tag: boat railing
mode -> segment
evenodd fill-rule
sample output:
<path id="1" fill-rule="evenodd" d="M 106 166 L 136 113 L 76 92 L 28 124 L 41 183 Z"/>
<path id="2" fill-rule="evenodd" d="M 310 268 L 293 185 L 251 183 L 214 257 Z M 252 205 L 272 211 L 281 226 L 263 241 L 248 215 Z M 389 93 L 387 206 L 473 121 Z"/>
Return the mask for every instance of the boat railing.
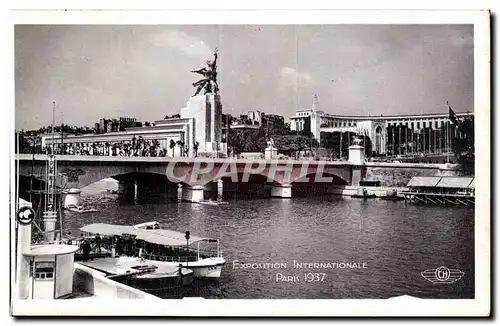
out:
<path id="1" fill-rule="evenodd" d="M 150 254 L 146 253 L 142 253 L 141 257 L 145 259 L 157 261 L 174 262 L 193 262 L 198 260 L 196 256 L 188 256 L 190 257 L 178 255 L 180 256 L 169 256 Z"/>

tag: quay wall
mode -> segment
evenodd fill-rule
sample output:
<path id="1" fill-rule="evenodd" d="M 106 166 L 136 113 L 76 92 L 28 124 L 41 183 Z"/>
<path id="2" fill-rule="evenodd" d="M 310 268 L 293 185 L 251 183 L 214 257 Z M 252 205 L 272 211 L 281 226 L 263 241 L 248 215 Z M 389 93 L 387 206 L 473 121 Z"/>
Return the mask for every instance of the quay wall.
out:
<path id="1" fill-rule="evenodd" d="M 334 186 L 336 187 L 331 187 L 326 190 L 326 193 L 331 194 L 345 196 L 349 197 L 358 194 L 358 189 L 366 189 L 368 195 L 374 195 L 377 197 L 385 197 L 390 193 L 399 197 L 404 198 L 402 194 L 403 191 L 408 191 L 409 189 L 404 187 L 382 186 L 378 187 L 360 186 Z"/>
<path id="2" fill-rule="evenodd" d="M 380 181 L 380 186 L 391 187 L 405 187 L 412 177 L 420 176 L 420 177 L 443 176 L 458 176 L 458 172 L 453 170 L 428 169 L 424 168 L 408 168 L 396 167 L 392 168 L 378 167 L 367 167 L 366 180 L 375 181 Z"/>
<path id="3" fill-rule="evenodd" d="M 78 289 L 104 299 L 161 299 L 155 296 L 134 288 L 107 278 L 104 273 L 100 272 L 79 264 L 75 262 L 74 277 L 74 283 Z"/>

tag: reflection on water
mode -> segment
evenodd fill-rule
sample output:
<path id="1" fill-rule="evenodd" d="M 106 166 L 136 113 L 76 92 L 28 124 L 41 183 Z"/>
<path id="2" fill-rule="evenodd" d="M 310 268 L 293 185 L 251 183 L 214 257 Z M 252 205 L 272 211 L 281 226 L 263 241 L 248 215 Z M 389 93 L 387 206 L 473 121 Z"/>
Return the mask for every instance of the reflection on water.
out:
<path id="1" fill-rule="evenodd" d="M 123 224 L 133 224 L 155 220 L 161 223 L 163 227 L 183 232 L 189 229 L 192 234 L 219 238 L 227 263 L 219 280 L 208 282 L 197 281 L 190 287 L 183 290 L 182 296 L 199 296 L 207 298 L 309 298 L 385 298 L 406 294 L 420 297 L 437 298 L 474 298 L 474 252 L 473 248 L 474 210 L 461 207 L 420 206 L 376 199 L 345 199 L 333 196 L 311 198 L 230 200 L 230 205 L 214 206 L 177 202 L 159 198 L 119 200 L 116 195 L 100 194 L 81 197 L 84 204 L 99 208 L 100 212 L 81 214 L 64 211 L 64 230 L 79 234 L 79 228 L 85 224 L 97 222 Z M 459 269 L 465 273 L 464 277 L 454 284 L 433 284 L 422 277 L 420 272 L 440 266 Z M 300 262 L 323 263 L 355 262 L 367 266 L 360 269 L 293 269 L 293 260 Z M 251 269 L 233 268 L 233 261 L 239 261 L 234 265 L 253 263 L 287 263 L 287 269 Z M 322 281 L 305 283 L 305 272 L 325 273 Z M 287 280 L 299 277 L 299 281 L 277 281 L 277 272 Z M 163 297 L 171 297 L 169 293 L 163 293 Z"/>

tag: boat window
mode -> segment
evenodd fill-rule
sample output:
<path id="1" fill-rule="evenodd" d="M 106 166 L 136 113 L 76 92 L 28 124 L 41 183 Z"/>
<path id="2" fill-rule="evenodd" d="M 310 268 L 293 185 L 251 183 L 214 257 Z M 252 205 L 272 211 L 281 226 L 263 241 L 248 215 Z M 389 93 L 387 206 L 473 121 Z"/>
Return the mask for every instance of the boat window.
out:
<path id="1" fill-rule="evenodd" d="M 35 265 L 35 279 L 38 280 L 42 280 L 53 279 L 54 277 L 54 262 L 36 262 Z"/>

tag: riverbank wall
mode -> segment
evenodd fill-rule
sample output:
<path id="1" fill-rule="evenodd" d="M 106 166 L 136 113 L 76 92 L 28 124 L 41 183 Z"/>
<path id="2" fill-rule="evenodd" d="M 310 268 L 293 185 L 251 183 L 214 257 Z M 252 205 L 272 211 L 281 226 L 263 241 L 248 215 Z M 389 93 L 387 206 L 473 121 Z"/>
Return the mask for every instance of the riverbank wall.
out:
<path id="1" fill-rule="evenodd" d="M 458 176 L 459 172 L 455 170 L 446 170 L 423 168 L 407 168 L 399 167 L 395 168 L 377 167 L 367 167 L 365 180 L 376 181 L 380 181 L 380 185 L 383 187 L 406 187 L 411 178 L 417 176 L 421 177 L 444 176 Z"/>
<path id="2" fill-rule="evenodd" d="M 408 188 L 404 187 L 393 187 L 381 186 L 377 187 L 361 186 L 339 186 L 337 187 L 329 187 L 324 193 L 336 195 L 349 197 L 359 195 L 359 189 L 366 189 L 366 194 L 364 195 L 371 196 L 381 197 L 392 196 L 396 196 L 401 198 L 405 198 L 402 194 L 403 191 L 408 191 Z"/>

